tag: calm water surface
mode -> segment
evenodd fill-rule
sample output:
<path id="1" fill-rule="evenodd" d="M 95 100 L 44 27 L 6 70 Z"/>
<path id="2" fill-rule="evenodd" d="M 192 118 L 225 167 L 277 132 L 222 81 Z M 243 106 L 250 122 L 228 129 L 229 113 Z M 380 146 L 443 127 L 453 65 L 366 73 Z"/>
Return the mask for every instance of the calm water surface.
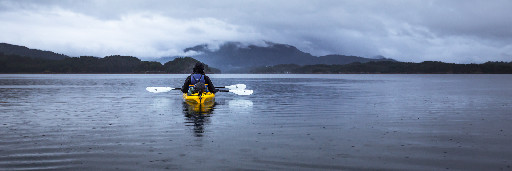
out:
<path id="1" fill-rule="evenodd" d="M 125 170 L 277 170 L 479 170 L 511 170 L 512 156 L 512 75 L 211 75 L 212 81 L 218 86 L 243 83 L 256 92 L 250 96 L 239 96 L 228 93 L 218 93 L 215 104 L 210 108 L 198 110 L 183 102 L 179 91 L 155 94 L 144 91 L 147 86 L 163 86 L 180 87 L 186 75 L 0 75 L 0 170 L 74 170 L 78 169 Z"/>

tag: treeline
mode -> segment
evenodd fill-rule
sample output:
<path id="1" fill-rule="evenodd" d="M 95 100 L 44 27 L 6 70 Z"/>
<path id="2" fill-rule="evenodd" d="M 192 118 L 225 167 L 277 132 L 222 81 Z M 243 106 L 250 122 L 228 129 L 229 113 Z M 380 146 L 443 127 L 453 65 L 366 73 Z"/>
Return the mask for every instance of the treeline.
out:
<path id="1" fill-rule="evenodd" d="M 269 73 L 276 74 L 284 73 L 297 74 L 353 74 L 365 73 L 374 74 L 421 74 L 512 74 L 512 62 L 488 62 L 481 64 L 460 64 L 446 63 L 434 61 L 427 61 L 420 63 L 401 62 L 383 61 L 378 62 L 356 63 L 341 65 L 325 65 L 321 64 L 317 65 L 307 65 L 303 66 L 292 64 L 288 64 L 271 66 L 254 68 L 249 72 L 252 73 L 265 74 Z"/>
<path id="2" fill-rule="evenodd" d="M 181 58 L 177 58 L 162 65 L 160 62 L 142 61 L 136 57 L 115 55 L 102 58 L 89 56 L 73 57 L 65 58 L 61 60 L 50 60 L 38 58 L 33 58 L 14 55 L 6 55 L 0 52 L 0 73 L 191 73 L 194 65 L 198 61 L 189 57 Z M 206 66 L 205 64 L 205 72 L 210 73 L 220 73 L 220 70 Z"/>

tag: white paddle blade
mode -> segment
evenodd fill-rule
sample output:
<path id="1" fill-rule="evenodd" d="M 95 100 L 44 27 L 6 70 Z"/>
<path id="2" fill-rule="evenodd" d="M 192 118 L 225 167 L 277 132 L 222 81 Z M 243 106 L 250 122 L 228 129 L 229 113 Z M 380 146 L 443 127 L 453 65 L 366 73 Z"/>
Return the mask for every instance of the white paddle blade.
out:
<path id="1" fill-rule="evenodd" d="M 236 89 L 238 90 L 230 90 L 228 91 L 238 95 L 249 95 L 253 94 L 253 90 L 242 90 Z"/>
<path id="2" fill-rule="evenodd" d="M 146 90 L 153 93 L 157 93 L 168 92 L 174 89 L 175 88 L 167 87 L 147 87 Z"/>
<path id="3" fill-rule="evenodd" d="M 242 90 L 246 88 L 246 85 L 244 84 L 234 84 L 236 85 L 225 86 L 225 88 L 227 88 L 231 90 Z"/>

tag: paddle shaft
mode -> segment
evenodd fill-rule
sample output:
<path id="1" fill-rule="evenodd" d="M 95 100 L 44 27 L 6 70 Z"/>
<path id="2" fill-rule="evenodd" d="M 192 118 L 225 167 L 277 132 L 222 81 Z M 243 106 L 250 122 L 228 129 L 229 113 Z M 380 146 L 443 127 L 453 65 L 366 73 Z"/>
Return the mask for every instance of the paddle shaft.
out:
<path id="1" fill-rule="evenodd" d="M 229 92 L 229 90 L 225 90 L 219 89 L 217 88 L 225 88 L 223 87 L 215 87 L 216 89 L 215 88 L 216 92 Z M 173 88 L 173 90 L 180 90 L 183 88 Z"/>

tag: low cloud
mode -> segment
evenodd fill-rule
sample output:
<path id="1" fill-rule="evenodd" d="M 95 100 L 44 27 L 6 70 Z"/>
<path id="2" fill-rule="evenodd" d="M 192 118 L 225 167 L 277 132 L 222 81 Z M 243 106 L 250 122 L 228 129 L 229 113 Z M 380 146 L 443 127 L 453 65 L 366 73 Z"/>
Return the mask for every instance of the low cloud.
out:
<path id="1" fill-rule="evenodd" d="M 145 57 L 156 57 L 176 55 L 181 55 L 183 49 L 195 45 L 203 43 L 213 43 L 232 40 L 245 33 L 239 31 L 238 26 L 227 23 L 214 18 L 198 18 L 191 20 L 184 20 L 172 18 L 156 14 L 144 13 L 137 13 L 124 15 L 115 20 L 104 20 L 74 12 L 61 9 L 54 9 L 49 12 L 38 12 L 24 11 L 22 16 L 19 12 L 3 13 L 0 17 L 4 26 L 0 28 L 4 41 L 41 49 L 48 49 L 73 56 L 88 55 L 103 56 L 115 54 Z M 11 21 L 10 18 L 17 18 Z"/>
<path id="2" fill-rule="evenodd" d="M 512 61 L 512 22 L 512 16 L 508 7 L 512 6 L 512 1 L 502 0 L 491 1 L 469 0 L 464 2 L 439 0 L 411 1 L 388 0 L 384 1 L 345 1 L 341 0 L 299 1 L 193 1 L 182 2 L 168 1 L 26 1 L 0 1 L 0 41 L 29 47 L 54 51 L 72 56 L 88 55 L 101 56 L 117 54 L 149 58 L 166 56 L 185 55 L 183 49 L 200 44 L 209 44 L 209 48 L 214 48 L 227 41 L 262 44 L 266 41 L 289 44 L 314 55 L 339 54 L 369 57 L 381 55 L 403 61 L 421 62 L 427 60 L 431 60 L 460 63 L 478 63 L 488 61 Z"/>

